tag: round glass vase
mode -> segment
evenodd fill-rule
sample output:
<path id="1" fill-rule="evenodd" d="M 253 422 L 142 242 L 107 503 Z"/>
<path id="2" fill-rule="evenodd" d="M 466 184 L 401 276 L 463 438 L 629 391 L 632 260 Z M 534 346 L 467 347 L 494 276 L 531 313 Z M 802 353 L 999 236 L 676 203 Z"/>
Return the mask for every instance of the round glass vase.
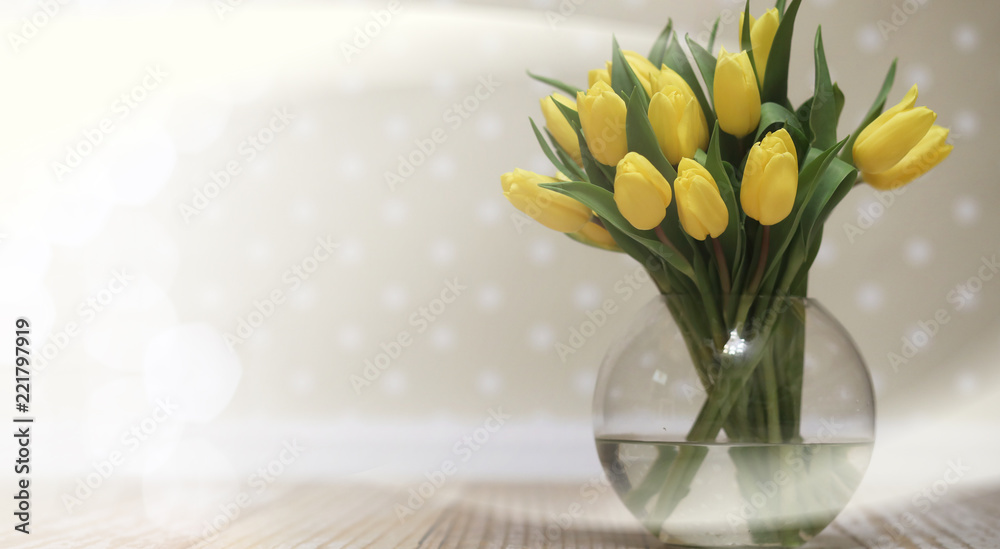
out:
<path id="1" fill-rule="evenodd" d="M 609 481 L 628 509 L 662 542 L 688 547 L 795 547 L 807 542 L 827 526 L 848 503 L 869 464 L 874 440 L 875 404 L 870 375 L 857 348 L 842 325 L 813 299 L 795 297 L 715 296 L 710 304 L 695 296 L 659 296 L 643 308 L 623 338 L 611 347 L 600 369 L 595 392 L 593 414 L 597 450 Z"/>

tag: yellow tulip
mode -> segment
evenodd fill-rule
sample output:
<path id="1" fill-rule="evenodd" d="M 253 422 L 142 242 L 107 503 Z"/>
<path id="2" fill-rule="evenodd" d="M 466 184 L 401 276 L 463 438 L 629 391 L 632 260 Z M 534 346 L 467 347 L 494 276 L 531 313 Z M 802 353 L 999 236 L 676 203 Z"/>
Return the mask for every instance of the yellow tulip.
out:
<path id="1" fill-rule="evenodd" d="M 548 228 L 565 233 L 574 233 L 580 231 L 589 221 L 593 212 L 581 203 L 561 193 L 540 187 L 539 184 L 556 182 L 558 179 L 519 169 L 501 175 L 501 180 L 504 196 L 518 209 Z"/>
<path id="2" fill-rule="evenodd" d="M 663 90 L 668 87 L 674 87 L 679 88 L 687 95 L 694 97 L 694 91 L 686 81 L 677 73 L 664 64 L 658 72 L 654 74 L 651 80 L 651 92 L 654 94 Z"/>
<path id="3" fill-rule="evenodd" d="M 926 107 L 914 107 L 918 96 L 918 87 L 914 85 L 901 102 L 885 112 L 865 128 L 858 137 L 853 147 L 854 163 L 863 173 L 876 174 L 887 171 L 897 165 L 925 136 L 934 124 L 937 116 L 935 112 Z"/>
<path id="4" fill-rule="evenodd" d="M 621 51 L 632 70 L 639 80 L 647 94 L 651 95 L 651 79 L 660 72 L 647 58 L 634 51 L 626 50 Z M 595 69 L 588 72 L 588 86 L 592 87 L 598 82 L 604 82 L 610 86 L 611 82 L 612 62 L 606 62 L 605 69 Z"/>
<path id="5" fill-rule="evenodd" d="M 615 166 L 628 152 L 626 129 L 626 116 L 627 108 L 624 101 L 608 84 L 598 82 L 585 93 L 579 92 L 577 98 L 578 109 L 582 128 L 589 150 L 596 160 L 608 166 Z"/>
<path id="6" fill-rule="evenodd" d="M 579 231 L 571 235 L 577 239 L 593 246 L 612 251 L 621 251 L 621 249 L 611 235 L 605 228 L 594 222 L 589 222 Z"/>
<path id="7" fill-rule="evenodd" d="M 576 111 L 577 107 L 575 101 L 561 94 L 555 93 L 550 96 L 541 99 L 541 108 L 546 122 L 546 126 L 557 142 L 573 159 L 576 163 L 582 165 L 582 160 L 578 138 L 576 133 L 568 121 L 555 103 L 558 102 Z"/>
<path id="8" fill-rule="evenodd" d="M 708 150 L 709 136 L 707 124 L 697 99 L 676 86 L 666 86 L 652 97 L 649 105 L 648 116 L 662 152 L 671 164 L 677 165 L 683 157 L 693 157 L 698 149 Z"/>
<path id="9" fill-rule="evenodd" d="M 610 86 L 611 82 L 610 71 L 607 69 L 593 69 L 588 72 L 588 87 L 593 87 L 598 82 L 603 82 Z"/>
<path id="10" fill-rule="evenodd" d="M 756 130 L 760 121 L 761 101 L 758 86 L 746 51 L 730 55 L 723 46 L 719 55 L 714 80 L 714 102 L 719 124 L 722 130 L 736 137 L 741 138 Z"/>
<path id="11" fill-rule="evenodd" d="M 949 156 L 954 147 L 945 142 L 949 134 L 948 129 L 936 125 L 931 128 L 920 142 L 898 163 L 887 171 L 877 174 L 863 174 L 863 179 L 872 186 L 881 190 L 890 190 L 906 185 L 932 169 Z"/>
<path id="12" fill-rule="evenodd" d="M 798 171 L 797 154 L 791 137 L 785 129 L 781 129 L 776 132 L 768 133 L 764 139 L 752 147 L 747 159 L 740 194 L 741 204 L 746 214 L 766 226 L 777 224 L 786 218 L 791 212 L 795 199 L 798 183 Z"/>
<path id="13" fill-rule="evenodd" d="M 780 18 L 777 8 L 772 8 L 758 19 L 750 15 L 750 35 L 753 58 L 755 63 L 759 82 L 763 84 L 765 70 L 774 38 L 780 22 Z M 744 15 L 740 14 L 739 39 L 742 45 L 743 37 Z"/>
<path id="14" fill-rule="evenodd" d="M 716 182 L 710 173 L 697 162 L 689 158 L 683 158 L 680 163 L 677 177 L 674 182 L 674 190 L 676 194 L 679 219 L 685 231 L 692 237 L 698 240 L 704 240 L 708 236 L 715 238 L 722 234 L 728 226 L 729 213 L 725 203 L 722 199 Z"/>
<path id="15" fill-rule="evenodd" d="M 672 197 L 670 186 L 662 174 L 644 156 L 631 151 L 618 163 L 614 185 L 614 199 L 622 215 L 636 228 L 642 230 L 649 230 L 658 226 L 664 218 Z"/>

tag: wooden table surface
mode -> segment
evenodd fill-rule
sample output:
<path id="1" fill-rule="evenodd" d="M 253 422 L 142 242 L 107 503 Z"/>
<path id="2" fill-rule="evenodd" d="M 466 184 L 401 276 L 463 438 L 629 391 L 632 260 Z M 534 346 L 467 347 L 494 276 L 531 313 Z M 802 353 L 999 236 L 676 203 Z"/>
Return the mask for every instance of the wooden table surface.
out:
<path id="1" fill-rule="evenodd" d="M 43 513 L 35 516 L 31 536 L 10 532 L 0 535 L 0 546 L 22 548 L 185 548 L 196 547 L 241 548 L 421 548 L 446 549 L 609 548 L 620 549 L 664 547 L 637 525 L 609 489 L 594 501 L 581 496 L 582 484 L 537 485 L 484 484 L 447 486 L 411 515 L 399 518 L 397 504 L 406 505 L 407 491 L 362 485 L 314 485 L 277 486 L 264 498 L 242 510 L 236 520 L 216 519 L 221 531 L 206 541 L 204 519 L 186 532 L 151 522 L 147 517 L 141 498 L 112 505 L 94 505 L 80 513 Z M 852 505 L 806 548 L 1000 548 L 1000 488 L 949 493 L 926 512 L 908 502 L 875 509 Z M 581 507 L 583 515 L 562 527 L 552 518 L 566 512 L 574 502 Z M 917 524 L 906 523 L 904 516 L 915 516 Z"/>

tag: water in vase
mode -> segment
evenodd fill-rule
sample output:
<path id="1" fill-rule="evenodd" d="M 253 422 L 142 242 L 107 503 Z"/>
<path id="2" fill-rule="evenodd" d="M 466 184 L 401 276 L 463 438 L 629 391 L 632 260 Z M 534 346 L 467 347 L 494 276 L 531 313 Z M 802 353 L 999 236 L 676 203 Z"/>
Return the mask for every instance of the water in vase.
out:
<path id="1" fill-rule="evenodd" d="M 739 444 L 725 443 L 703 444 L 649 441 L 620 437 L 597 439 L 598 453 L 611 484 L 626 506 L 643 521 L 647 528 L 666 543 L 704 547 L 794 547 L 805 543 L 830 523 L 844 507 L 858 486 L 870 460 L 873 446 L 871 442 L 799 444 Z"/>

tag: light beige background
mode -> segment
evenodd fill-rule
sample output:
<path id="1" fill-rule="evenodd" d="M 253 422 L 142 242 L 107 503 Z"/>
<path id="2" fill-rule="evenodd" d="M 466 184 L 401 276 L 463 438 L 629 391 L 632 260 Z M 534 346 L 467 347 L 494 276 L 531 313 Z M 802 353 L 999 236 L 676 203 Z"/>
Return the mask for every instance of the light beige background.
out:
<path id="1" fill-rule="evenodd" d="M 167 513 L 175 503 L 156 481 L 192 474 L 237 485 L 293 438 L 311 448 L 289 471 L 306 478 L 367 473 L 370 478 L 431 469 L 498 406 L 513 417 L 462 471 L 462 475 L 513 478 L 589 475 L 598 470 L 588 431 L 593 378 L 604 350 L 655 290 L 647 285 L 629 298 L 615 289 L 637 268 L 628 258 L 587 249 L 538 225 L 523 225 L 499 192 L 499 174 L 517 167 L 549 171 L 527 124 L 547 88 L 528 79 L 525 69 L 584 85 L 587 71 L 608 59 L 612 32 L 626 48 L 645 52 L 669 15 L 681 32 L 702 33 L 721 9 L 739 13 L 741 2 L 624 2 L 404 2 L 367 46 L 348 58 L 344 50 L 387 4 L 379 2 L 282 3 L 246 1 L 220 16 L 214 2 L 81 2 L 70 2 L 15 53 L 5 33 L 0 94 L 0 310 L 3 327 L 26 315 L 35 325 L 33 344 L 39 350 L 74 322 L 80 328 L 35 376 L 33 412 L 38 418 L 37 461 L 66 481 L 47 480 L 44 488 L 55 499 L 122 444 L 121 435 L 150 416 L 159 397 L 179 406 L 127 459 L 122 477 L 143 476 L 150 513 Z M 834 76 L 848 97 L 840 134 L 849 133 L 872 101 L 892 57 L 901 56 L 894 102 L 914 83 L 951 132 L 956 151 L 944 165 L 883 205 L 867 186 L 852 192 L 830 221 L 809 290 L 846 325 L 865 354 L 878 390 L 880 447 L 871 483 L 894 478 L 903 496 L 940 477 L 949 459 L 965 459 L 977 479 L 1000 477 L 996 463 L 1000 381 L 1000 277 L 972 282 L 978 293 L 960 303 L 952 291 L 983 273 L 983 261 L 1000 255 L 997 139 L 1000 68 L 992 38 L 1000 26 L 1000 7 L 991 2 L 805 0 L 797 27 L 791 93 L 797 102 L 811 89 L 813 32 L 821 23 Z M 621 309 L 578 353 L 562 361 L 553 348 L 608 298 Z M 350 379 L 403 332 L 413 340 L 377 379 L 357 394 Z M 107 116 L 115 129 L 62 181 L 52 168 Z M 384 177 L 439 127 L 446 140 L 394 190 Z M 940 310 L 950 319 L 896 372 L 888 357 Z M 232 353 L 223 340 L 277 289 L 285 299 Z M 295 117 L 251 161 L 241 143 L 270 124 L 276 108 Z M 193 217 L 181 212 L 231 162 L 241 171 Z M 422 330 L 412 319 L 454 280 L 466 289 Z M 0 30 L 15 33 L 40 8 L 28 2 L 5 2 Z M 117 100 L 159 67 L 166 75 L 123 117 Z M 108 288 L 116 270 L 134 278 L 97 313 L 85 301 Z M 467 118 L 455 118 L 454 104 L 474 96 L 483 79 L 500 85 L 474 101 Z M 282 277 L 294 264 L 317 269 L 299 286 Z M 325 260 L 310 261 L 318 242 L 327 236 L 338 248 Z M 736 48 L 735 23 L 720 29 L 721 43 Z M 12 401 L 12 383 L 2 383 L 0 398 Z"/>

